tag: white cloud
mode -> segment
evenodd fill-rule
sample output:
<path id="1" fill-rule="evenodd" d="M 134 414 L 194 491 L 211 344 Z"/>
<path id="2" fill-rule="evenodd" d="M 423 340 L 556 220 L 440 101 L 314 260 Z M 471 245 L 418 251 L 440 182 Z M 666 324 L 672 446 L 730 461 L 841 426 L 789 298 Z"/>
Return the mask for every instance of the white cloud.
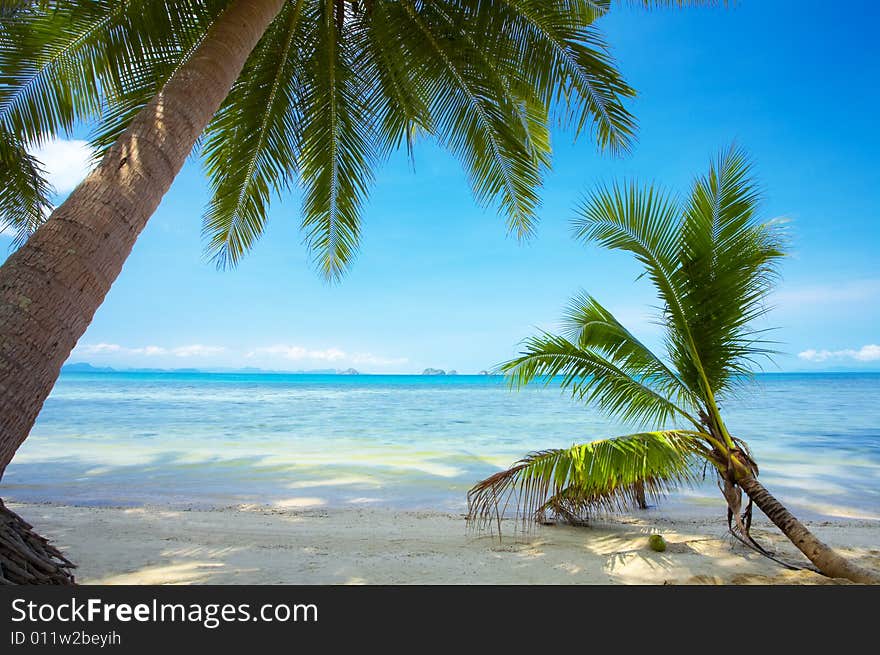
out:
<path id="1" fill-rule="evenodd" d="M 109 357 L 124 361 L 126 357 L 139 359 L 144 358 L 198 358 L 209 358 L 224 354 L 228 356 L 223 358 L 232 362 L 241 361 L 242 353 L 251 364 L 266 365 L 278 368 L 278 361 L 305 362 L 323 364 L 331 364 L 335 367 L 360 366 L 388 367 L 407 363 L 409 359 L 401 357 L 386 357 L 367 352 L 358 352 L 350 353 L 338 348 L 314 349 L 293 345 L 280 344 L 258 348 L 247 351 L 197 343 L 178 346 L 147 345 L 134 347 L 113 343 L 100 342 L 91 344 L 79 344 L 73 352 L 73 356 L 82 357 L 88 356 Z"/>
<path id="2" fill-rule="evenodd" d="M 218 354 L 225 351 L 223 347 L 194 344 L 170 348 L 153 345 L 149 345 L 141 347 L 126 347 L 118 344 L 104 343 L 78 345 L 73 352 L 78 355 L 92 355 L 111 354 L 138 355 L 152 357 L 166 355 L 173 355 L 179 357 L 198 357 Z"/>
<path id="3" fill-rule="evenodd" d="M 408 358 L 390 358 L 378 356 L 371 353 L 350 353 L 338 348 L 316 349 L 310 349 L 300 346 L 278 344 L 253 350 L 247 354 L 248 359 L 268 355 L 280 357 L 293 361 L 346 362 L 356 365 L 365 365 L 386 366 L 402 364 L 407 362 Z"/>
<path id="4" fill-rule="evenodd" d="M 43 143 L 30 152 L 42 162 L 47 174 L 48 180 L 59 194 L 65 194 L 71 191 L 81 182 L 94 166 L 92 149 L 85 140 L 75 140 L 53 139 Z"/>
<path id="5" fill-rule="evenodd" d="M 176 356 L 181 357 L 204 356 L 208 356 L 217 354 L 224 352 L 225 348 L 216 346 L 210 346 L 199 344 L 194 344 L 175 348 L 171 352 Z"/>
<path id="6" fill-rule="evenodd" d="M 880 280 L 874 279 L 863 279 L 861 280 L 853 280 L 824 285 L 813 285 L 783 289 L 774 294 L 771 300 L 772 305 L 795 307 L 863 302 L 880 297 Z"/>
<path id="7" fill-rule="evenodd" d="M 279 344 L 270 347 L 258 348 L 248 353 L 248 357 L 263 355 L 275 355 L 292 361 L 307 360 L 332 361 L 338 361 L 346 358 L 346 353 L 340 349 L 332 348 L 321 350 L 312 350 L 297 346 L 283 345 Z"/>
<path id="8" fill-rule="evenodd" d="M 813 362 L 824 362 L 829 360 L 842 359 L 854 360 L 861 362 L 869 362 L 880 361 L 880 345 L 874 344 L 867 344 L 857 350 L 853 349 L 832 350 L 824 350 L 808 349 L 798 354 L 798 357 L 803 360 Z"/>
<path id="9" fill-rule="evenodd" d="M 154 356 L 163 355 L 167 354 L 167 350 L 162 347 L 153 345 L 149 345 L 144 347 L 128 349 L 128 352 L 135 354 L 140 354 L 148 356 Z"/>
<path id="10" fill-rule="evenodd" d="M 117 344 L 103 343 L 97 343 L 99 344 L 77 345 L 75 351 L 82 354 L 98 354 L 119 352 L 123 350 L 122 346 Z"/>

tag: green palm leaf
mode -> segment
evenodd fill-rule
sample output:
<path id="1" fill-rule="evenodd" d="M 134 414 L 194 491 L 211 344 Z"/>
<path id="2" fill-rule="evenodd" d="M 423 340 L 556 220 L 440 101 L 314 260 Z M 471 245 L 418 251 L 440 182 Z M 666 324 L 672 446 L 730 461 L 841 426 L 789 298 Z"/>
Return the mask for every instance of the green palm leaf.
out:
<path id="1" fill-rule="evenodd" d="M 170 3 L 147 0 L 97 0 L 82 3 L 70 0 L 48 3 L 32 3 L 31 7 L 6 20 L 0 39 L 0 124 L 10 133 L 30 144 L 72 129 L 76 122 L 98 118 L 105 103 L 112 103 L 114 98 L 125 93 L 126 86 L 137 84 L 137 74 L 155 60 L 166 60 L 169 54 L 179 50 L 179 42 L 202 25 L 206 10 L 219 10 L 220 1 L 180 0 Z"/>
<path id="2" fill-rule="evenodd" d="M 681 220 L 678 206 L 667 194 L 653 186 L 643 188 L 634 183 L 615 184 L 610 187 L 601 186 L 578 206 L 573 224 L 575 236 L 586 242 L 594 242 L 608 249 L 631 252 L 642 265 L 674 320 L 686 327 L 680 296 L 682 291 L 675 286 L 674 272 L 676 268 Z"/>
<path id="3" fill-rule="evenodd" d="M 389 5 L 383 1 L 372 5 L 361 58 L 367 68 L 365 78 L 374 80 L 375 84 L 367 103 L 376 113 L 381 146 L 385 148 L 383 155 L 400 146 L 404 140 L 412 157 L 413 137 L 418 132 L 433 134 L 433 119 L 429 110 L 430 100 L 425 79 L 413 73 L 406 35 L 401 33 L 394 13 L 388 11 Z"/>
<path id="4" fill-rule="evenodd" d="M 468 171 L 477 199 L 484 204 L 499 197 L 501 207 L 507 216 L 509 228 L 518 235 L 525 236 L 532 231 L 538 199 L 537 191 L 541 184 L 541 168 L 527 144 L 528 135 L 524 130 L 519 112 L 509 99 L 498 77 L 473 64 L 479 56 L 468 42 L 454 39 L 455 31 L 450 30 L 445 15 L 430 2 L 418 6 L 409 0 L 404 0 L 388 8 L 400 26 L 400 34 L 408 36 L 408 48 L 414 73 L 426 81 L 436 133 L 441 142 L 458 156 Z"/>
<path id="5" fill-rule="evenodd" d="M 35 157 L 28 153 L 23 143 L 7 134 L 0 127 L 0 229 L 14 231 L 13 246 L 17 246 L 24 242 L 45 219 L 51 209 L 50 198 L 53 192 L 46 179 L 42 165 Z"/>
<path id="6" fill-rule="evenodd" d="M 33 9 L 20 13 L 4 25 L 0 49 L 0 123 L 8 133 L 30 143 L 72 127 L 78 118 L 89 118 L 98 114 L 102 101 L 95 63 L 104 59 L 93 48 L 100 48 L 106 37 L 106 27 L 120 19 L 124 12 L 124 3 L 97 2 L 90 5 L 61 7 L 58 11 Z"/>
<path id="7" fill-rule="evenodd" d="M 539 170 L 549 167 L 551 150 L 548 120 L 548 104 L 543 102 L 540 90 L 529 76 L 532 70 L 522 64 L 522 42 L 509 37 L 518 33 L 516 25 L 508 25 L 505 31 L 508 38 L 496 38 L 498 30 L 492 23 L 504 23 L 504 19 L 482 10 L 478 3 L 470 13 L 454 13 L 450 10 L 444 10 L 443 3 L 439 2 L 432 5 L 445 23 L 450 33 L 461 35 L 467 46 L 467 56 L 475 69 L 480 71 L 487 81 L 500 92 L 498 99 L 516 115 L 521 130 L 519 135 Z M 516 230 L 522 237 L 528 232 Z M 493 37 L 486 39 L 487 33 Z"/>
<path id="8" fill-rule="evenodd" d="M 759 222 L 756 218 L 761 196 L 752 177 L 750 160 L 741 149 L 731 147 L 713 162 L 707 175 L 696 180 L 684 212 L 680 241 L 680 263 L 675 275 L 684 311 L 688 317 L 689 329 L 704 374 L 715 393 L 722 392 L 756 365 L 755 356 L 771 352 L 762 346 L 762 335 L 750 325 L 766 311 L 765 299 L 777 278 L 777 264 L 782 255 L 782 236 L 777 225 Z M 697 377 L 689 347 L 678 334 L 670 334 L 671 356 L 686 378 L 693 379 Z"/>
<path id="9" fill-rule="evenodd" d="M 154 96 L 180 63 L 180 54 L 203 30 L 208 15 L 222 10 L 222 0 L 180 0 L 174 3 L 161 3 L 150 0 L 96 0 L 89 3 L 61 0 L 54 2 L 13 3 L 0 24 L 0 137 L 5 155 L 30 148 L 47 139 L 69 132 L 79 122 L 97 121 L 95 143 L 99 155 L 123 131 L 136 112 Z M 3 214 L 20 229 L 16 244 L 20 244 L 47 217 L 45 195 L 48 185 L 39 171 L 19 156 L 20 168 L 8 167 L 1 173 L 11 189 L 3 194 Z M 34 200 L 42 194 L 43 201 L 39 210 Z M 33 192 L 22 192 L 27 184 L 32 184 Z M 23 202 L 19 207 L 9 203 Z"/>
<path id="10" fill-rule="evenodd" d="M 600 352 L 642 383 L 656 389 L 693 413 L 699 405 L 699 389 L 692 389 L 658 357 L 628 330 L 606 309 L 594 298 L 587 294 L 580 294 L 571 301 L 564 317 L 564 323 L 569 337 L 581 348 L 587 348 Z"/>
<path id="11" fill-rule="evenodd" d="M 501 517 L 512 503 L 516 515 L 527 521 L 551 511 L 567 518 L 584 518 L 597 511 L 617 512 L 636 506 L 639 490 L 655 500 L 674 488 L 694 481 L 698 478 L 697 463 L 704 450 L 698 433 L 683 431 L 660 431 L 639 433 L 575 445 L 569 448 L 541 451 L 530 454 L 509 468 L 490 477 L 474 486 L 468 494 L 468 518 L 480 525 L 487 525 Z"/>
<path id="12" fill-rule="evenodd" d="M 546 384 L 557 383 L 564 389 L 570 390 L 575 398 L 596 404 L 606 413 L 624 420 L 661 425 L 675 418 L 683 418 L 695 425 L 699 425 L 698 419 L 665 395 L 660 388 L 653 387 L 655 380 L 642 375 L 640 370 L 634 369 L 621 348 L 606 355 L 589 347 L 581 347 L 562 337 L 546 333 L 525 340 L 522 355 L 502 365 L 502 371 L 509 375 L 514 386 L 523 386 L 540 377 Z"/>
<path id="13" fill-rule="evenodd" d="M 133 59 L 110 69 L 115 76 L 114 84 L 104 98 L 105 104 L 93 128 L 91 143 L 99 156 L 109 148 L 124 131 L 134 117 L 162 88 L 176 70 L 191 58 L 225 8 L 227 0 L 202 0 L 191 8 L 185 4 L 195 0 L 183 0 L 183 4 L 174 6 L 185 11 L 182 15 L 178 12 L 170 15 L 174 20 L 171 26 L 164 26 L 138 17 L 137 7 L 132 6 L 137 26 L 146 33 L 148 39 L 151 43 L 144 56 Z M 129 37 L 123 32 L 119 45 L 124 47 Z M 153 2 L 150 7 L 156 8 L 162 4 Z"/>
<path id="14" fill-rule="evenodd" d="M 203 155 L 213 194 L 203 225 L 203 235 L 207 242 L 207 251 L 220 268 L 235 265 L 250 248 L 263 231 L 271 193 L 278 194 L 285 190 L 296 169 L 298 114 L 297 101 L 298 83 L 303 77 L 301 54 L 305 47 L 307 25 L 302 19 L 303 0 L 298 0 L 287 5 L 251 55 L 238 81 L 206 131 Z"/>
<path id="15" fill-rule="evenodd" d="M 588 125 L 594 125 L 599 146 L 614 153 L 627 151 L 631 147 L 636 127 L 635 120 L 625 107 L 623 100 L 635 96 L 635 91 L 625 83 L 615 67 L 607 45 L 591 23 L 609 11 L 609 2 L 545 2 L 541 0 L 504 0 L 517 19 L 523 47 L 520 62 L 540 62 L 539 67 L 527 69 L 546 106 L 554 107 L 566 126 L 574 126 L 577 134 Z"/>
<path id="16" fill-rule="evenodd" d="M 689 368 L 677 371 L 689 389 L 699 390 L 701 396 L 714 406 L 714 391 L 704 371 L 685 302 L 685 291 L 678 271 L 681 265 L 681 237 L 683 221 L 678 203 L 671 200 L 668 195 L 653 186 L 642 187 L 632 182 L 624 185 L 615 184 L 610 187 L 599 187 L 578 208 L 573 225 L 576 237 L 588 242 L 595 242 L 604 247 L 632 253 L 645 268 L 645 273 L 652 282 L 662 302 L 671 359 L 678 364 L 682 359 L 676 358 L 675 351 L 680 351 L 690 364 Z"/>
<path id="17" fill-rule="evenodd" d="M 335 2 L 323 0 L 306 19 L 315 25 L 315 52 L 306 62 L 301 114 L 310 117 L 302 128 L 299 163 L 305 194 L 302 225 L 321 272 L 327 279 L 339 279 L 358 249 L 360 226 L 360 207 L 373 176 L 378 151 L 375 125 L 371 119 L 371 108 L 365 104 L 371 80 L 365 77 L 368 67 L 356 57 L 365 35 L 362 25 L 345 31 L 338 29 L 334 17 Z"/>

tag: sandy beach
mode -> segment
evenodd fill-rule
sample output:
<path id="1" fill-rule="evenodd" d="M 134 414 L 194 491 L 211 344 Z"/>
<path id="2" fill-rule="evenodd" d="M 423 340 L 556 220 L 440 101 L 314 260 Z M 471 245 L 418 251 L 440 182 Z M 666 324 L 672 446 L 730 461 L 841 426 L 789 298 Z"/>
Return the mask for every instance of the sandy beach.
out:
<path id="1" fill-rule="evenodd" d="M 654 509 L 639 517 L 596 520 L 589 527 L 537 526 L 529 533 L 515 532 L 513 522 L 505 522 L 503 538 L 469 531 L 462 515 L 385 509 L 308 509 L 249 506 L 209 509 L 173 509 L 166 507 L 115 508 L 10 503 L 10 507 L 59 545 L 78 566 L 76 579 L 83 584 L 723 584 L 818 584 L 835 582 L 808 571 L 789 571 L 747 549 L 727 537 L 723 520 L 664 515 Z M 880 521 L 842 521 L 808 523 L 819 537 L 865 565 L 880 569 Z M 769 524 L 758 521 L 754 534 L 787 558 L 796 559 L 796 550 Z M 648 534 L 662 533 L 670 547 L 660 554 L 648 549 Z"/>

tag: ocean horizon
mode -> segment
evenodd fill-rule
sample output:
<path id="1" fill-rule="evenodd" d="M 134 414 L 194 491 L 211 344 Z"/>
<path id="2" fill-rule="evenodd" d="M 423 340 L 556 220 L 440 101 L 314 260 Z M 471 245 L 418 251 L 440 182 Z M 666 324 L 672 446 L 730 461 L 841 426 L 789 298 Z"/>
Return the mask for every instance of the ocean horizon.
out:
<path id="1" fill-rule="evenodd" d="M 10 465 L 0 485 L 0 495 L 9 500 L 107 506 L 168 505 L 178 507 L 210 507 L 254 504 L 303 509 L 370 506 L 465 512 L 467 490 L 474 483 L 533 451 L 631 432 L 640 427 L 607 420 L 594 408 L 575 402 L 552 383 L 512 391 L 500 375 L 350 375 L 258 372 L 63 372 L 47 401 L 31 434 Z M 722 407 L 732 432 L 749 443 L 761 468 L 761 479 L 772 492 L 806 518 L 880 520 L 880 407 L 875 401 L 880 393 L 880 373 L 762 373 L 746 384 Z M 673 493 L 662 505 L 719 513 L 725 508 L 711 474 L 701 485 Z"/>

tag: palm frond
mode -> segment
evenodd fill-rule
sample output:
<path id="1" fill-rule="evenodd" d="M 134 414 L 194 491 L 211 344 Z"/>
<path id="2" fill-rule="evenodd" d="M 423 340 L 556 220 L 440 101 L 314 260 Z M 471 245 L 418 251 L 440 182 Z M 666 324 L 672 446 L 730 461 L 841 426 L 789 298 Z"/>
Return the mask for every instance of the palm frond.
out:
<path id="1" fill-rule="evenodd" d="M 675 274 L 679 264 L 679 249 L 682 220 L 680 207 L 668 194 L 653 185 L 642 187 L 633 182 L 623 184 L 616 183 L 609 187 L 601 185 L 577 207 L 573 227 L 575 236 L 585 242 L 594 242 L 608 249 L 630 252 L 645 268 L 645 273 L 651 281 L 664 305 L 666 318 L 674 330 L 688 338 L 689 326 L 683 302 L 683 290 L 677 286 L 679 282 Z"/>
<path id="2" fill-rule="evenodd" d="M 508 469 L 495 474 L 476 484 L 468 493 L 468 519 L 480 527 L 487 527 L 504 516 L 511 506 L 515 517 L 527 522 L 550 512 L 567 519 L 586 518 L 598 511 L 617 512 L 636 507 L 642 490 L 646 497 L 657 500 L 670 490 L 698 479 L 697 464 L 706 451 L 700 442 L 701 433 L 684 431 L 658 431 L 639 433 L 574 445 L 569 448 L 540 451 L 530 454 Z"/>
<path id="3" fill-rule="evenodd" d="M 413 72 L 410 55 L 407 49 L 407 38 L 399 30 L 393 15 L 387 13 L 387 3 L 379 2 L 372 6 L 369 19 L 366 23 L 364 49 L 360 56 L 366 68 L 365 77 L 376 81 L 367 103 L 375 110 L 381 146 L 385 148 L 383 155 L 397 148 L 405 140 L 408 151 L 412 157 L 413 135 L 418 132 L 433 134 L 433 119 L 429 108 L 430 100 L 424 79 Z"/>
<path id="4" fill-rule="evenodd" d="M 716 392 L 722 392 L 754 365 L 754 358 L 768 352 L 749 324 L 766 310 L 764 301 L 776 278 L 776 263 L 782 255 L 779 225 L 757 222 L 756 215 L 760 195 L 752 179 L 748 159 L 740 149 L 732 148 L 713 163 L 708 175 L 696 181 L 688 201 L 681 207 L 651 186 L 641 188 L 632 183 L 599 188 L 579 208 L 574 224 L 576 236 L 586 241 L 594 241 L 607 248 L 631 252 L 643 264 L 663 303 L 668 356 L 683 384 L 707 401 L 711 414 Z"/>
<path id="5" fill-rule="evenodd" d="M 264 230 L 271 193 L 279 194 L 286 189 L 296 170 L 297 143 L 300 118 L 297 113 L 298 82 L 303 78 L 301 54 L 306 51 L 305 34 L 307 29 L 302 20 L 303 0 L 297 0 L 286 5 L 248 59 L 241 75 L 206 130 L 203 155 L 213 194 L 203 222 L 203 232 L 207 251 L 219 268 L 236 265 Z"/>
<path id="6" fill-rule="evenodd" d="M 597 145 L 616 154 L 628 151 L 633 144 L 637 123 L 624 104 L 625 100 L 634 96 L 635 92 L 623 79 L 600 32 L 592 25 L 595 20 L 608 12 L 609 2 L 547 2 L 543 0 L 503 0 L 512 15 L 512 28 L 519 37 L 523 69 L 528 75 L 548 108 L 552 108 L 565 127 L 574 127 L 576 135 L 589 125 L 594 126 Z"/>
<path id="7" fill-rule="evenodd" d="M 130 7 L 136 17 L 134 25 L 149 35 L 148 55 L 125 62 L 124 68 L 114 64 L 109 70 L 114 76 L 114 84 L 105 89 L 104 106 L 92 129 L 91 142 L 97 157 L 101 156 L 126 129 L 136 114 L 156 95 L 175 72 L 189 60 L 210 32 L 211 28 L 228 4 L 225 0 L 201 0 L 193 8 L 186 5 L 192 0 L 185 0 L 180 4 L 174 4 L 174 11 L 168 14 L 169 24 L 164 26 L 139 18 L 136 6 Z M 118 48 L 128 40 L 129 28 L 121 32 Z M 162 3 L 152 2 L 151 7 L 160 9 Z"/>
<path id="8" fill-rule="evenodd" d="M 28 9 L 35 3 L 34 0 L 0 0 L 0 18 L 7 19 L 13 16 L 20 11 Z"/>
<path id="9" fill-rule="evenodd" d="M 680 406 L 688 408 L 690 414 L 698 414 L 699 400 L 699 388 L 692 389 L 656 355 L 627 329 L 593 297 L 582 292 L 571 301 L 564 317 L 564 322 L 569 338 L 581 348 L 599 352 L 643 384 L 659 391 L 665 396 L 671 398 Z"/>
<path id="10" fill-rule="evenodd" d="M 761 195 L 752 175 L 751 163 L 743 150 L 732 146 L 714 161 L 706 175 L 696 180 L 686 207 L 681 231 L 680 262 L 675 275 L 696 353 L 705 376 L 714 392 L 723 392 L 739 377 L 754 367 L 754 358 L 767 351 L 763 337 L 753 326 L 753 321 L 767 311 L 765 299 L 778 278 L 778 263 L 782 256 L 782 235 L 778 224 L 761 222 L 757 216 Z M 690 345 L 683 343 L 679 334 L 671 333 L 669 354 L 684 377 L 692 379 L 697 377 Z"/>
<path id="11" fill-rule="evenodd" d="M 436 135 L 462 162 L 468 172 L 477 200 L 485 205 L 497 199 L 508 220 L 509 229 L 519 236 L 531 234 L 539 201 L 538 192 L 542 182 L 541 166 L 527 145 L 528 135 L 524 130 L 519 111 L 508 99 L 504 86 L 482 66 L 474 64 L 482 58 L 465 39 L 461 39 L 459 31 L 450 27 L 447 16 L 433 3 L 416 3 L 411 0 L 402 0 L 387 7 L 388 15 L 393 18 L 400 34 L 406 37 L 411 69 L 426 84 Z"/>
<path id="12" fill-rule="evenodd" d="M 358 251 L 360 228 L 360 208 L 373 177 L 378 152 L 376 127 L 371 118 L 371 109 L 365 103 L 372 80 L 365 79 L 366 66 L 356 58 L 364 35 L 361 27 L 341 31 L 334 20 L 334 0 L 322 0 L 306 18 L 316 26 L 314 54 L 306 61 L 300 115 L 309 117 L 302 128 L 299 162 L 301 176 L 305 189 L 302 225 L 320 271 L 325 278 L 332 280 L 340 278 Z"/>
<path id="13" fill-rule="evenodd" d="M 454 12 L 447 6 L 459 4 L 454 0 L 432 4 L 438 14 L 445 22 L 450 33 L 460 34 L 466 45 L 471 63 L 499 93 L 497 100 L 512 110 L 520 124 L 521 129 L 520 136 L 540 171 L 549 167 L 551 151 L 548 118 L 548 104 L 544 102 L 541 91 L 530 76 L 531 67 L 523 66 L 522 53 L 523 40 L 511 38 L 518 34 L 516 27 L 507 23 L 504 17 L 497 17 L 497 8 L 491 13 L 478 3 L 471 12 Z M 523 236 L 528 232 L 517 229 L 518 235 Z M 498 24 L 505 26 L 503 30 L 499 30 Z"/>
<path id="14" fill-rule="evenodd" d="M 101 105 L 100 84 L 90 69 L 71 74 L 67 71 L 77 66 L 92 68 L 94 53 L 87 47 L 100 42 L 101 29 L 119 17 L 122 3 L 115 7 L 108 3 L 96 3 L 77 9 L 72 6 L 50 11 L 33 7 L 4 25 L 0 44 L 0 126 L 29 144 L 71 128 L 78 117 L 87 118 L 97 115 Z"/>
<path id="15" fill-rule="evenodd" d="M 53 190 L 48 182 L 40 161 L 28 152 L 24 144 L 0 127 L 0 230 L 14 231 L 13 247 L 20 246 L 46 218 L 51 210 L 50 200 Z"/>
<path id="16" fill-rule="evenodd" d="M 156 61 L 164 61 L 179 50 L 179 42 L 183 35 L 198 29 L 207 8 L 218 9 L 220 0 L 180 0 L 170 3 L 147 0 L 94 0 L 90 2 L 68 1 L 37 3 L 4 23 L 4 29 L 0 33 L 0 125 L 29 145 L 72 129 L 77 122 L 99 118 L 106 103 L 125 93 L 127 88 L 140 85 L 139 74 Z"/>
<path id="17" fill-rule="evenodd" d="M 525 340 L 524 349 L 520 356 L 502 365 L 500 370 L 509 375 L 513 386 L 521 387 L 539 378 L 546 384 L 558 384 L 578 399 L 595 404 L 609 415 L 628 421 L 661 426 L 674 418 L 682 418 L 695 425 L 699 425 L 698 419 L 665 395 L 660 389 L 651 386 L 656 381 L 645 376 L 631 363 L 639 358 L 620 348 L 606 356 L 597 350 L 587 347 L 581 347 L 562 337 L 545 333 Z"/>

